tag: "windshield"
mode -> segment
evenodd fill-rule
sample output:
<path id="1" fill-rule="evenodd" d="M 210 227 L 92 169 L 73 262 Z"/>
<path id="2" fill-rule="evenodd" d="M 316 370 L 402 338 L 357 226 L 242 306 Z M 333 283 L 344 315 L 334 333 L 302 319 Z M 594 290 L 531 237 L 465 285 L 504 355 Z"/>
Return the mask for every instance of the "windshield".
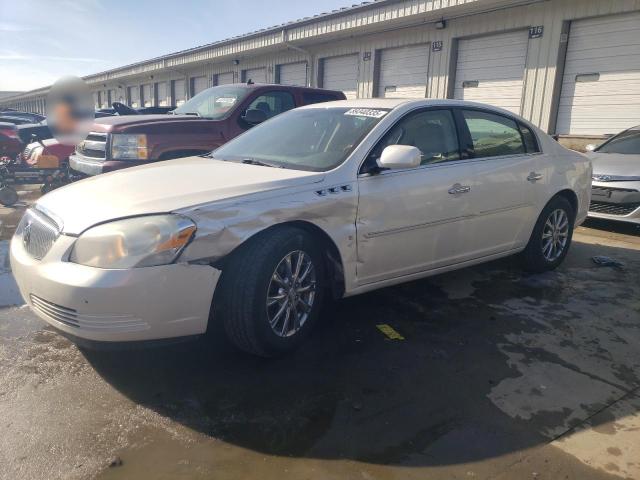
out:
<path id="1" fill-rule="evenodd" d="M 635 127 L 616 135 L 596 150 L 599 153 L 631 154 L 640 154 L 640 127 Z"/>
<path id="2" fill-rule="evenodd" d="M 313 171 L 327 171 L 341 164 L 368 133 L 389 110 L 378 109 L 328 108 L 298 109 L 281 114 L 247 132 L 213 152 L 214 159 L 254 163 L 259 163 L 286 168 Z"/>
<path id="3" fill-rule="evenodd" d="M 235 86 L 219 86 L 204 90 L 173 111 L 174 114 L 189 114 L 211 119 L 222 119 L 233 109 L 235 105 L 243 100 L 249 92 L 247 88 Z"/>

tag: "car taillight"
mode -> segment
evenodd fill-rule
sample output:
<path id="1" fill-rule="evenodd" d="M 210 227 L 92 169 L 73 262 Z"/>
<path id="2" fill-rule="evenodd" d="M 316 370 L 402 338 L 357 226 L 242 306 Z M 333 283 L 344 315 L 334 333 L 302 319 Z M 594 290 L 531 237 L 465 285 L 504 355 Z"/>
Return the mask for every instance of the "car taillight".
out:
<path id="1" fill-rule="evenodd" d="M 0 128 L 0 134 L 1 134 L 7 137 L 15 139 L 20 139 L 16 130 L 11 128 Z"/>

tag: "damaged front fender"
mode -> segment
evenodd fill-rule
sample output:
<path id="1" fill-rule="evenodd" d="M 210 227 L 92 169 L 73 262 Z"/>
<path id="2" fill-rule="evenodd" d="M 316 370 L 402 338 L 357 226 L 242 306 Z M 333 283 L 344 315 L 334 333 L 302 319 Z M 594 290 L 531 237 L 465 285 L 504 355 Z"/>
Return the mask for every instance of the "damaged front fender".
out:
<path id="1" fill-rule="evenodd" d="M 220 202 L 183 209 L 176 212 L 188 216 L 196 222 L 197 226 L 196 236 L 183 253 L 180 260 L 186 262 L 201 262 L 214 263 L 229 254 L 255 235 L 277 225 L 304 222 L 321 229 L 333 242 L 340 256 L 344 274 L 344 285 L 348 288 L 355 272 L 351 269 L 354 264 L 356 252 L 356 238 L 355 221 L 357 210 L 357 196 L 352 183 L 342 185 L 315 185 L 302 191 L 281 193 L 276 196 L 260 194 L 231 201 Z"/>

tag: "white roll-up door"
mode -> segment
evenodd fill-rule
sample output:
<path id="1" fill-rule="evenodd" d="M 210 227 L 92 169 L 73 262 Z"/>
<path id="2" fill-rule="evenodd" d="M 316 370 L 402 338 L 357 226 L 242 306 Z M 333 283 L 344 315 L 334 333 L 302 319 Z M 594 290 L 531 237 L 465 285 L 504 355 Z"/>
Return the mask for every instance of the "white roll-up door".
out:
<path id="1" fill-rule="evenodd" d="M 426 87 L 429 57 L 430 52 L 429 44 L 422 44 L 395 48 L 385 49 L 380 52 L 380 70 L 378 86 L 378 97 L 422 98 L 426 96 Z"/>
<path id="2" fill-rule="evenodd" d="M 631 13 L 619 16 L 610 16 L 573 21 L 570 30 L 556 130 L 558 134 L 592 135 L 616 133 L 633 126 L 640 124 L 640 13 Z"/>
<path id="3" fill-rule="evenodd" d="M 134 107 L 132 108 L 137 108 L 140 106 L 139 93 L 139 87 L 137 86 L 131 86 L 133 87 L 128 87 L 129 93 L 129 106 Z"/>
<path id="4" fill-rule="evenodd" d="M 113 102 L 115 102 L 117 101 L 117 97 L 116 90 L 114 89 L 110 89 L 108 92 L 108 96 L 107 100 L 109 105 L 107 106 L 111 107 Z"/>
<path id="5" fill-rule="evenodd" d="M 182 79 L 178 80 L 173 80 L 173 101 L 174 105 L 179 106 L 185 103 L 186 97 L 186 88 L 185 80 Z"/>
<path id="6" fill-rule="evenodd" d="M 222 73 L 217 75 L 216 78 L 216 85 L 223 85 L 230 84 L 234 83 L 235 79 L 234 78 L 234 72 L 225 72 L 227 73 Z"/>
<path id="7" fill-rule="evenodd" d="M 244 78 L 245 82 L 250 80 L 254 83 L 266 83 L 266 67 L 261 67 L 259 68 L 249 69 L 245 70 L 244 74 Z"/>
<path id="8" fill-rule="evenodd" d="M 525 68 L 528 44 L 528 31 L 524 30 L 469 39 L 460 39 L 458 45 L 458 56 L 455 80 L 454 98 L 484 103 L 503 108 L 519 115 L 521 108 Z"/>
<path id="9" fill-rule="evenodd" d="M 146 84 L 142 86 L 142 102 L 141 102 L 144 107 L 149 107 L 153 106 L 153 85 L 151 84 Z"/>
<path id="10" fill-rule="evenodd" d="M 157 98 L 159 106 L 169 106 L 170 104 L 169 97 L 169 93 L 166 82 L 158 82 L 157 85 Z"/>
<path id="11" fill-rule="evenodd" d="M 299 62 L 297 63 L 278 65 L 279 71 L 279 83 L 283 85 L 307 86 L 307 62 Z"/>
<path id="12" fill-rule="evenodd" d="M 200 76 L 191 78 L 192 92 L 192 96 L 194 96 L 208 88 L 208 80 L 206 76 Z"/>
<path id="13" fill-rule="evenodd" d="M 323 81 L 322 88 L 334 90 L 342 90 L 347 98 L 351 99 L 357 97 L 359 63 L 359 54 L 352 54 L 336 57 L 332 57 L 323 59 L 323 71 L 322 75 Z"/>

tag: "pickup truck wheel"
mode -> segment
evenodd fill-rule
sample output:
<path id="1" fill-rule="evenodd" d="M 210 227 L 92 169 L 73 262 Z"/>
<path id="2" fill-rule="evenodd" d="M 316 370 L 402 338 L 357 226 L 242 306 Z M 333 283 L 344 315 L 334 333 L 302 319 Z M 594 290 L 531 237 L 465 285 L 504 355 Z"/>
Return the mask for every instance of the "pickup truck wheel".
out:
<path id="1" fill-rule="evenodd" d="M 9 186 L 2 186 L 0 189 L 0 202 L 3 206 L 8 207 L 12 206 L 17 203 L 19 198 L 16 190 Z"/>
<path id="2" fill-rule="evenodd" d="M 276 356 L 295 349 L 304 339 L 318 318 L 325 288 L 325 274 L 322 254 L 312 236 L 302 230 L 291 227 L 282 227 L 251 240 L 234 255 L 234 260 L 223 269 L 223 292 L 221 300 L 223 307 L 217 310 L 223 315 L 224 326 L 230 340 L 239 348 L 250 353 L 267 357 Z"/>
<path id="3" fill-rule="evenodd" d="M 569 201 L 563 197 L 557 195 L 546 205 L 539 217 L 527 246 L 522 253 L 523 266 L 527 270 L 533 272 L 542 272 L 552 270 L 561 264 L 568 252 L 572 239 L 575 217 L 575 213 Z"/>

